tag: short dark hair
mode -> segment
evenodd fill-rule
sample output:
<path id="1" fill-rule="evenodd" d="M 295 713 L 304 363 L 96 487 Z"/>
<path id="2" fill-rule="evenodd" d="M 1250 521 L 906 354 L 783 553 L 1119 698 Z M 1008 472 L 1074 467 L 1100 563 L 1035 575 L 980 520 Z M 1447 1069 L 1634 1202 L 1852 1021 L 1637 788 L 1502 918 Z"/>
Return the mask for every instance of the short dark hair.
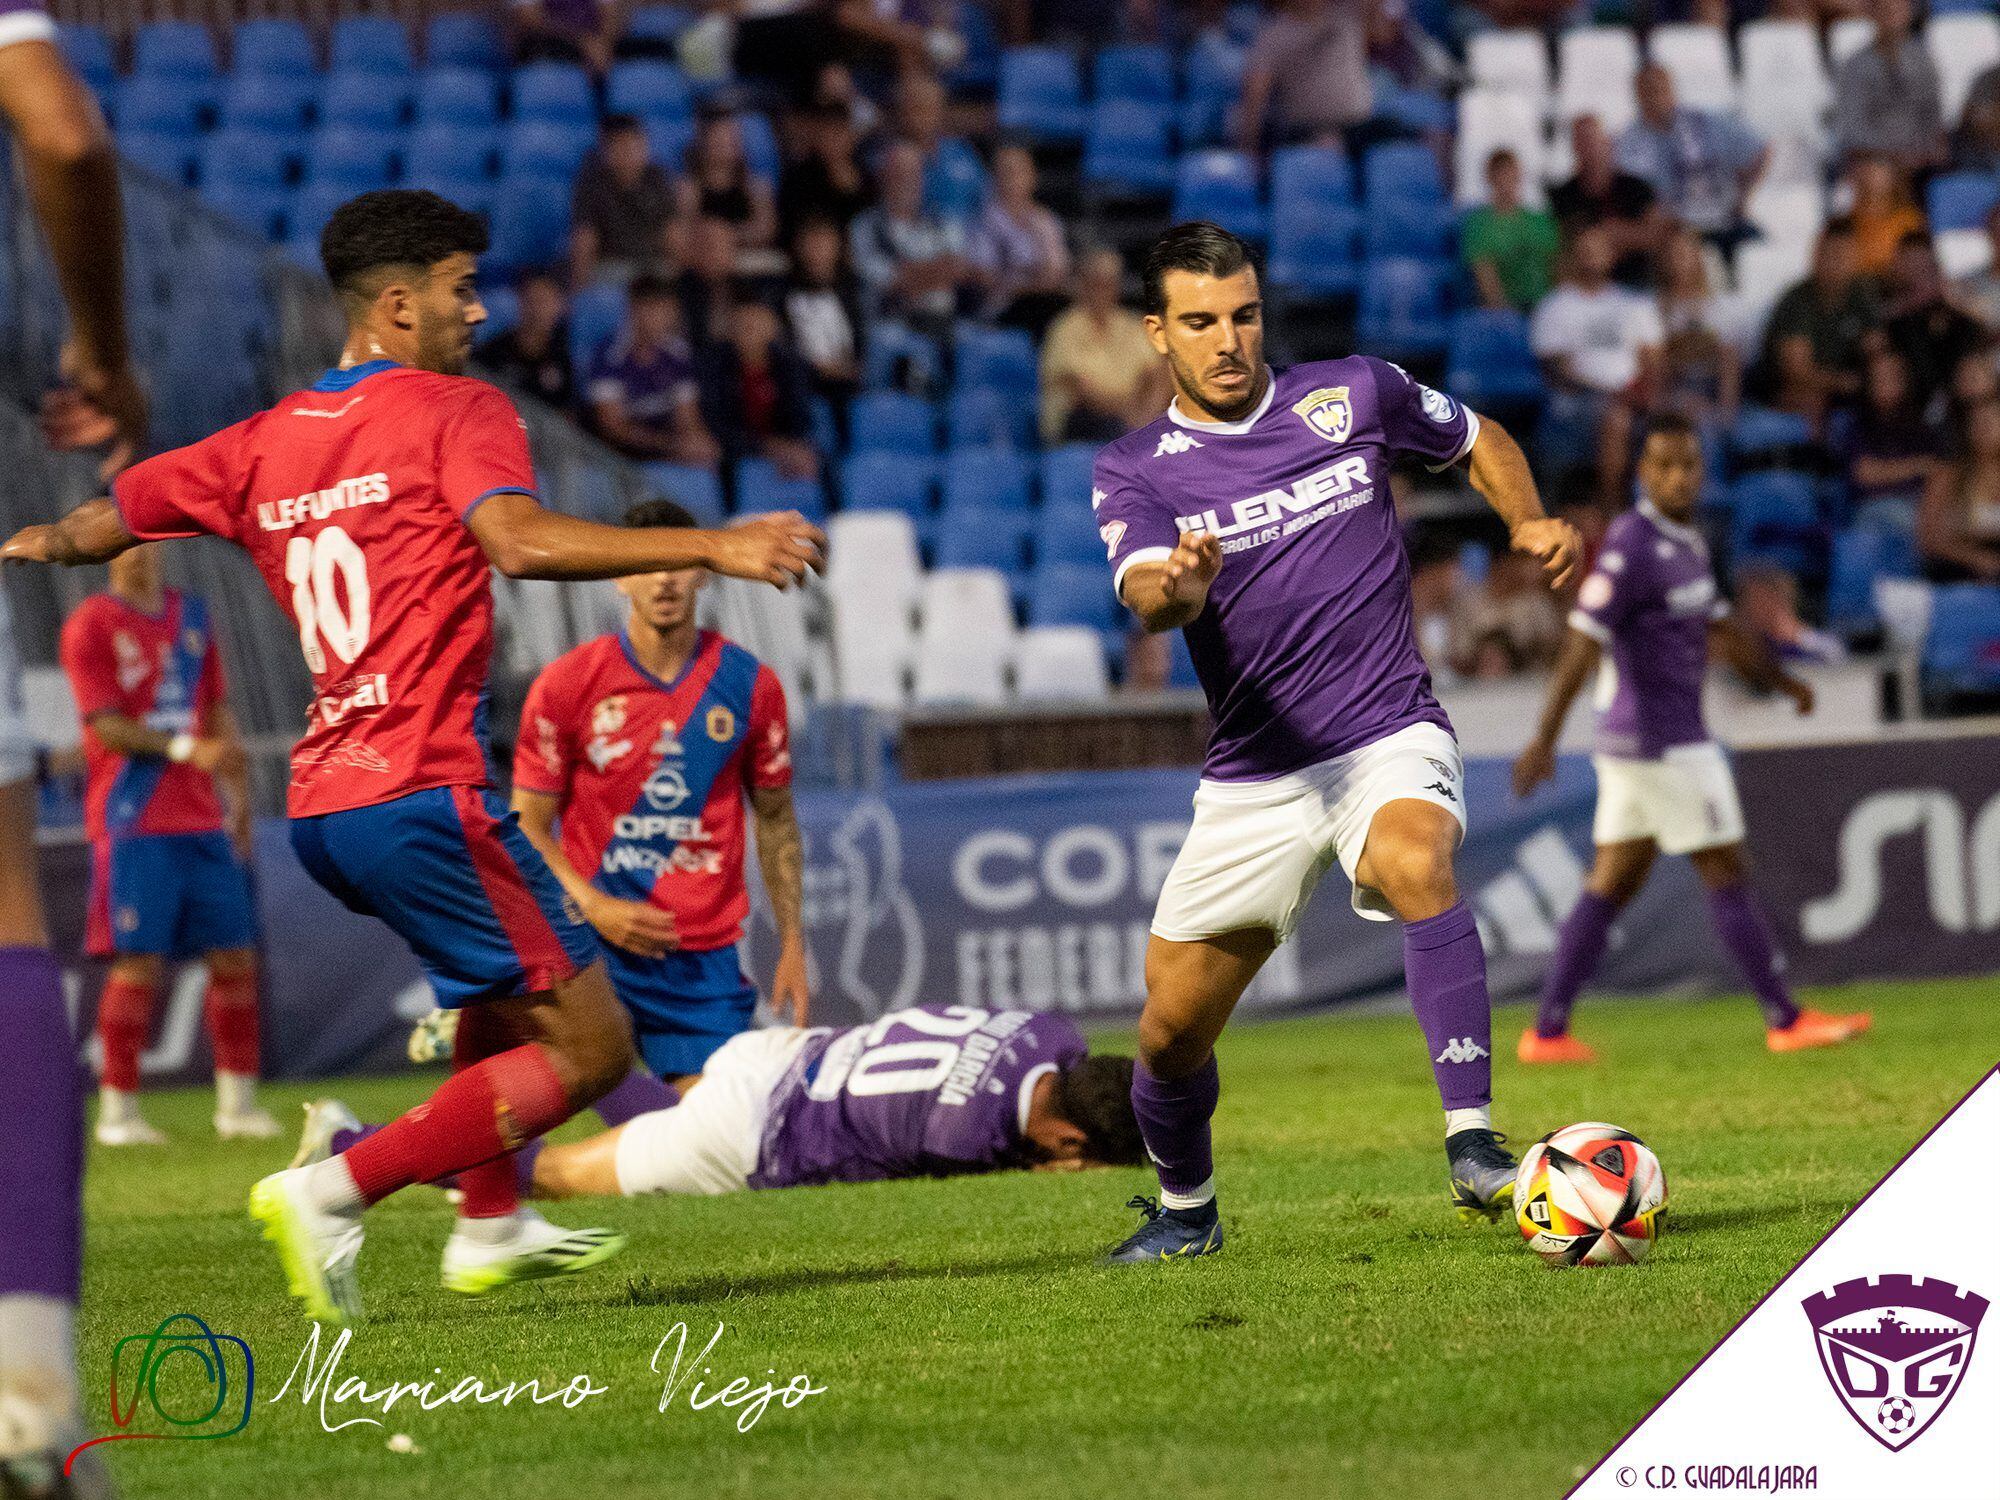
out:
<path id="1" fill-rule="evenodd" d="M 1134 1063 L 1131 1057 L 1093 1054 L 1058 1073 L 1053 1104 L 1060 1117 L 1085 1132 L 1085 1152 L 1089 1160 L 1118 1165 L 1136 1164 L 1144 1160 L 1144 1147 L 1131 1099 Z"/>
<path id="2" fill-rule="evenodd" d="M 699 524 L 690 511 L 671 499 L 653 498 L 630 505 L 623 517 L 622 524 L 629 528 L 697 528 Z"/>
<path id="3" fill-rule="evenodd" d="M 1659 413 L 1651 417 L 1646 424 L 1641 443 L 1642 450 L 1645 443 L 1655 437 L 1683 438 L 1699 443 L 1699 434 L 1694 422 L 1682 413 L 1669 411 Z"/>
<path id="4" fill-rule="evenodd" d="M 604 137 L 623 134 L 644 133 L 644 125 L 637 115 L 626 112 L 612 112 L 605 114 L 600 123 L 600 134 Z"/>
<path id="5" fill-rule="evenodd" d="M 1166 314 L 1165 275 L 1175 270 L 1217 277 L 1231 276 L 1255 264 L 1251 248 L 1245 240 L 1209 221 L 1191 221 L 1173 226 L 1152 243 L 1142 265 L 1142 300 L 1145 311 L 1158 317 Z"/>
<path id="6" fill-rule="evenodd" d="M 320 235 L 320 255 L 329 282 L 344 296 L 364 295 L 367 274 L 390 268 L 427 269 L 454 253 L 482 254 L 489 246 L 489 235 L 484 219 L 435 193 L 425 190 L 391 189 L 364 193 L 338 206 Z"/>
<path id="7" fill-rule="evenodd" d="M 675 300 L 678 294 L 675 282 L 660 274 L 649 272 L 634 277 L 627 287 L 627 303 L 643 300 Z"/>

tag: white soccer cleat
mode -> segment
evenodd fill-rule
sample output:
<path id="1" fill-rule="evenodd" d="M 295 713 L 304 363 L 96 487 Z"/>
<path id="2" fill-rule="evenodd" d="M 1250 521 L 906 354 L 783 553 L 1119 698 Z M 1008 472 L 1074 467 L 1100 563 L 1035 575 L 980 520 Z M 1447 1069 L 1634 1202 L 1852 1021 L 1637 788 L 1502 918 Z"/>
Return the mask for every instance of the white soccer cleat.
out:
<path id="1" fill-rule="evenodd" d="M 297 1169 L 326 1159 L 334 1154 L 333 1137 L 339 1130 L 359 1131 L 363 1124 L 341 1100 L 333 1098 L 310 1101 L 304 1106 L 305 1122 L 297 1150 L 289 1166 Z"/>
<path id="2" fill-rule="evenodd" d="M 261 1224 L 263 1235 L 276 1246 L 291 1294 L 300 1299 L 308 1316 L 320 1323 L 350 1326 L 359 1320 L 362 1308 L 355 1265 L 364 1239 L 360 1215 L 328 1213 L 315 1205 L 304 1190 L 307 1169 L 289 1169 L 263 1178 L 252 1190 L 249 1205 L 251 1216 Z"/>
<path id="3" fill-rule="evenodd" d="M 523 1205 L 513 1214 L 514 1233 L 498 1245 L 478 1243 L 464 1234 L 462 1220 L 447 1241 L 443 1257 L 442 1286 L 466 1296 L 483 1296 L 517 1283 L 577 1273 L 603 1263 L 625 1247 L 626 1237 L 608 1229 L 569 1230 L 550 1223 L 534 1210 Z"/>
<path id="4" fill-rule="evenodd" d="M 94 1138 L 99 1145 L 107 1147 L 152 1146 L 163 1146 L 169 1143 L 169 1137 L 135 1112 L 116 1119 L 108 1119 L 101 1115 L 95 1127 Z"/>
<path id="5" fill-rule="evenodd" d="M 246 1139 L 258 1140 L 275 1138 L 283 1132 L 280 1124 L 268 1111 L 259 1106 L 252 1106 L 247 1109 L 225 1113 L 219 1112 L 213 1116 L 213 1123 L 218 1136 L 222 1140 Z"/>
<path id="6" fill-rule="evenodd" d="M 113 1500 L 117 1493 L 95 1448 L 77 1456 L 67 1476 L 63 1473 L 66 1457 L 90 1437 L 73 1411 L 57 1411 L 21 1391 L 0 1390 L 0 1495 L 35 1500 Z"/>

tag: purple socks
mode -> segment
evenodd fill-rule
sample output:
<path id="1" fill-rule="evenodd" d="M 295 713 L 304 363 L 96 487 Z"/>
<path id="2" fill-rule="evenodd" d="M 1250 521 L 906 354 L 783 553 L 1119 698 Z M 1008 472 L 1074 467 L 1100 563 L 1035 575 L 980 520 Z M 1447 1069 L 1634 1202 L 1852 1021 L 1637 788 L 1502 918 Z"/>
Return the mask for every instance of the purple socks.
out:
<path id="1" fill-rule="evenodd" d="M 64 998 L 60 969 L 52 953 L 40 948 L 0 948 L 0 1118 L 0 1297 L 27 1293 L 74 1304 L 80 1291 L 83 1148 L 82 1080 Z"/>
<path id="2" fill-rule="evenodd" d="M 1162 1205 L 1171 1210 L 1189 1211 L 1201 1208 L 1214 1199 L 1211 1120 L 1219 1098 L 1219 1073 L 1212 1053 L 1199 1070 L 1184 1079 L 1161 1080 L 1141 1062 L 1135 1067 L 1131 1097 L 1146 1148 L 1158 1171 Z"/>
<path id="3" fill-rule="evenodd" d="M 1781 974 L 1782 963 L 1763 912 L 1746 884 L 1739 884 L 1706 893 L 1712 921 L 1721 941 L 1758 1000 L 1768 1027 L 1788 1028 L 1800 1013 Z"/>
<path id="4" fill-rule="evenodd" d="M 1491 1101 L 1491 1010 L 1483 951 L 1473 910 L 1462 900 L 1441 915 L 1404 925 L 1406 982 L 1412 1004 L 1426 1039 L 1439 1092 L 1446 1111 L 1481 1108 Z"/>
<path id="5" fill-rule="evenodd" d="M 1536 1034 L 1548 1039 L 1560 1036 L 1567 1032 L 1572 1008 L 1582 988 L 1603 956 L 1618 908 L 1611 900 L 1586 889 L 1561 927 L 1556 955 L 1546 976 L 1535 1023 Z"/>

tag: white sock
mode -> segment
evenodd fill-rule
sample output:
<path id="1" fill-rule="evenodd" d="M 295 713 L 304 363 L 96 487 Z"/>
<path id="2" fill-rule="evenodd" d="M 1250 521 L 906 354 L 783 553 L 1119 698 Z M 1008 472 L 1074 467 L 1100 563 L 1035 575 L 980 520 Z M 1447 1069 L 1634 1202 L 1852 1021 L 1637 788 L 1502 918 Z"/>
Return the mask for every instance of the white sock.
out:
<path id="1" fill-rule="evenodd" d="M 0 1294 L 0 1387 L 10 1388 L 41 1406 L 69 1415 L 76 1407 L 74 1337 L 75 1307 L 67 1301 L 38 1294 Z"/>
<path id="2" fill-rule="evenodd" d="M 471 1243 L 487 1247 L 495 1247 L 508 1243 L 517 1237 L 521 1228 L 518 1212 L 504 1215 L 480 1217 L 459 1216 L 455 1222 L 454 1233 Z"/>
<path id="3" fill-rule="evenodd" d="M 100 1089 L 100 1122 L 119 1124 L 138 1118 L 137 1095 L 105 1084 Z"/>
<path id="4" fill-rule="evenodd" d="M 336 1155 L 301 1169 L 306 1174 L 303 1184 L 305 1199 L 323 1212 L 357 1217 L 367 1205 L 342 1157 Z"/>
<path id="5" fill-rule="evenodd" d="M 1213 1175 L 1189 1193 L 1171 1192 L 1161 1185 L 1160 1200 L 1163 1208 L 1183 1211 L 1196 1210 L 1212 1202 L 1216 1195 Z"/>
<path id="6" fill-rule="evenodd" d="M 1491 1129 L 1491 1115 L 1490 1106 L 1483 1105 L 1475 1107 L 1447 1110 L 1445 1128 L 1446 1138 L 1468 1129 Z"/>
<path id="7" fill-rule="evenodd" d="M 236 1116 L 248 1113 L 257 1107 L 257 1077 L 253 1074 L 242 1074 L 219 1070 L 214 1074 L 218 1115 Z"/>

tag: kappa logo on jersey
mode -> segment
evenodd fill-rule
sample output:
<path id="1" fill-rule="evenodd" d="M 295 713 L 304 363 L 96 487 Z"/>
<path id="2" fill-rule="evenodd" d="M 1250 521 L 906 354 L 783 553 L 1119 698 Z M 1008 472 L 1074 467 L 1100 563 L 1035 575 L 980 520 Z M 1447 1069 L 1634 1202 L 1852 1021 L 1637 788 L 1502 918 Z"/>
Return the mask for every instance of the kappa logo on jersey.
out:
<path id="1" fill-rule="evenodd" d="M 1184 453 L 1192 449 L 1198 449 L 1205 446 L 1186 432 L 1176 429 L 1165 432 L 1161 437 L 1153 457 Z"/>
<path id="2" fill-rule="evenodd" d="M 1097 511 L 1108 496 L 1106 492 L 1100 489 L 1093 488 L 1091 495 L 1091 505 L 1093 512 Z"/>
<path id="3" fill-rule="evenodd" d="M 1115 555 L 1118 546 L 1127 529 L 1125 521 L 1113 521 L 1099 528 L 1100 537 L 1106 545 L 1108 555 Z"/>
<path id="4" fill-rule="evenodd" d="M 1460 1064 L 1473 1062 L 1489 1056 L 1489 1051 L 1470 1036 L 1449 1039 L 1447 1044 L 1433 1061 L 1442 1064 Z"/>
<path id="5" fill-rule="evenodd" d="M 1292 409 L 1314 433 L 1332 444 L 1344 443 L 1352 433 L 1353 415 L 1348 386 L 1316 389 L 1292 405 Z"/>
<path id="6" fill-rule="evenodd" d="M 1417 387 L 1420 394 L 1420 404 L 1426 416 L 1440 425 L 1447 425 L 1456 419 L 1458 412 L 1456 403 L 1442 392 L 1419 383 Z"/>

